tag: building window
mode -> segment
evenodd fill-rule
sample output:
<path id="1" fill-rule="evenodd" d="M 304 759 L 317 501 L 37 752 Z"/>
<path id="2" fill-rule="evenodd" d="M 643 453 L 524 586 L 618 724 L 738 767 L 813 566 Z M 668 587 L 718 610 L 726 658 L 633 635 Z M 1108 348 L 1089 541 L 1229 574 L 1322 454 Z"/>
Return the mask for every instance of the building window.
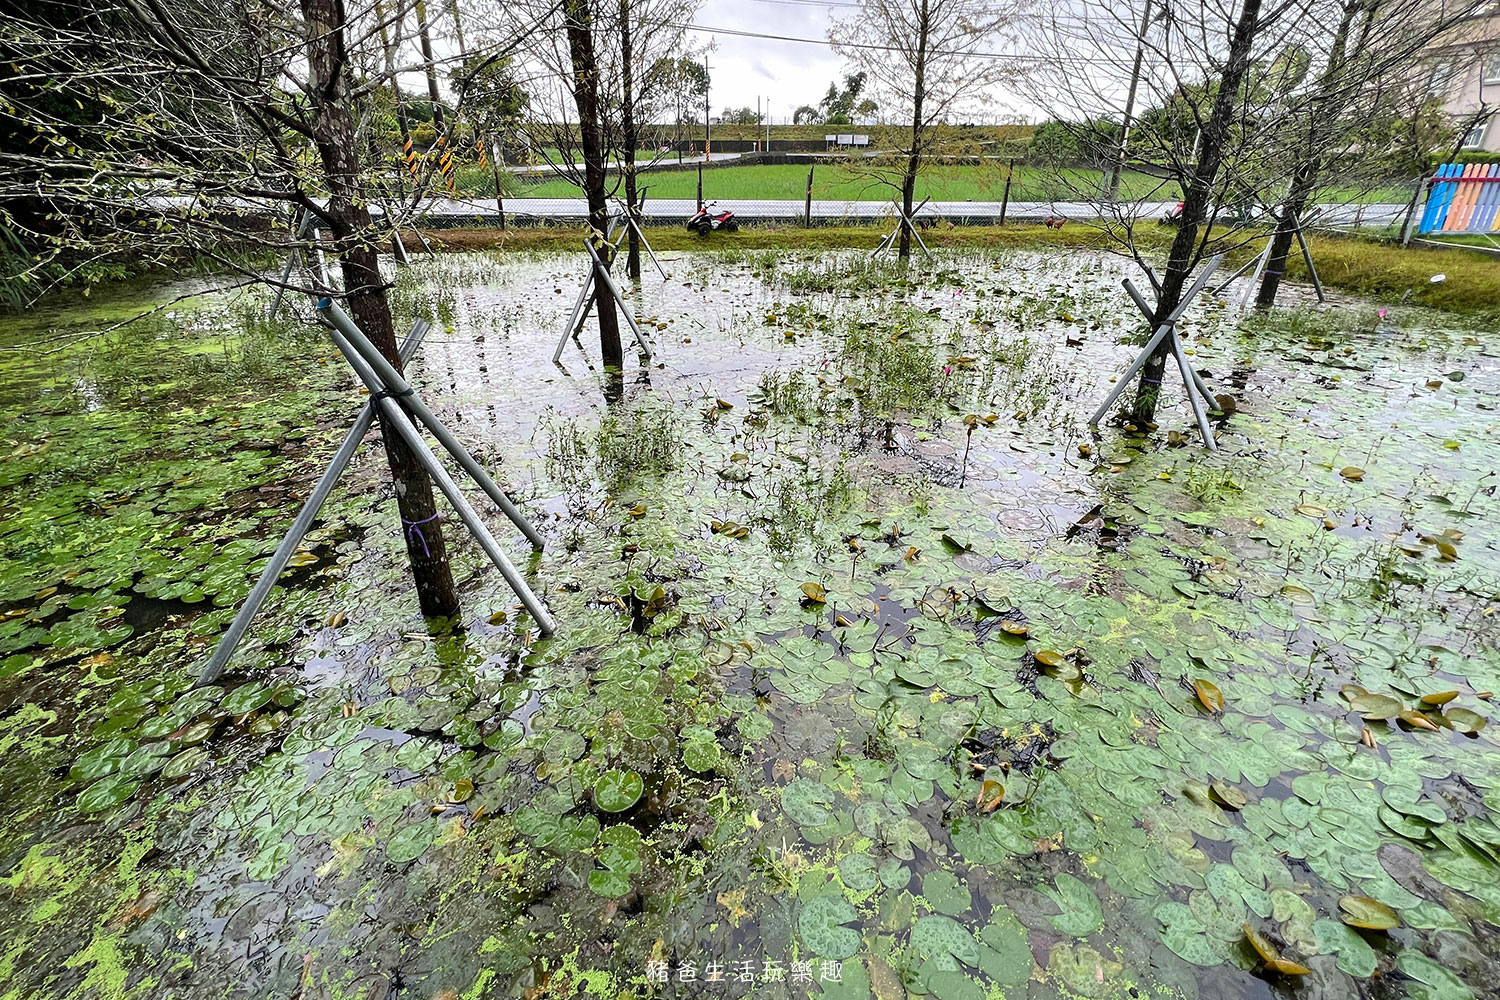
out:
<path id="1" fill-rule="evenodd" d="M 1481 76 L 1483 84 L 1500 84 L 1500 52 L 1485 53 L 1481 58 Z"/>
<path id="2" fill-rule="evenodd" d="M 1446 95 L 1454 75 L 1454 64 L 1449 60 L 1443 60 L 1433 64 L 1428 83 L 1429 95 L 1433 97 L 1442 97 Z"/>
<path id="3" fill-rule="evenodd" d="M 1465 134 L 1461 148 L 1467 150 L 1474 150 L 1482 148 L 1489 121 L 1479 123 L 1473 127 Z"/>

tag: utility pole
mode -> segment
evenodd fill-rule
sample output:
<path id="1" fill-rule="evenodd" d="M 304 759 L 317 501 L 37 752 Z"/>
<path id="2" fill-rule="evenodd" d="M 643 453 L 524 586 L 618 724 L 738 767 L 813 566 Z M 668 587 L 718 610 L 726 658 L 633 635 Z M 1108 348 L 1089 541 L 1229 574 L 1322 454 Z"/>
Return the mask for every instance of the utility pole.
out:
<path id="1" fill-rule="evenodd" d="M 498 228 L 505 230 L 505 212 L 503 198 L 501 148 L 499 142 L 492 137 L 489 142 L 491 163 L 498 217 Z M 458 0 L 449 0 L 449 10 L 454 26 L 461 64 L 467 73 L 468 65 L 467 51 Z M 486 138 L 479 122 L 475 117 L 474 122 L 476 150 L 483 151 L 486 142 Z"/>
<path id="2" fill-rule="evenodd" d="M 759 137 L 760 128 L 759 123 L 763 120 L 761 107 L 762 99 L 759 94 L 757 97 L 757 139 L 755 142 L 756 151 L 760 151 L 761 145 Z"/>
<path id="3" fill-rule="evenodd" d="M 709 65 L 706 55 L 704 61 L 705 83 L 705 139 L 704 162 L 708 162 L 711 157 L 710 147 L 711 139 L 710 108 L 710 100 L 708 78 Z"/>
<path id="4" fill-rule="evenodd" d="M 453 157 L 448 145 L 445 130 L 445 117 L 441 102 L 427 9 L 424 0 L 417 0 L 415 7 L 418 22 L 420 46 L 423 58 L 435 139 L 432 149 L 436 151 L 439 170 L 451 191 L 455 187 Z"/>
<path id="5" fill-rule="evenodd" d="M 1137 45 L 1123 118 L 1121 136 L 1107 191 L 1108 200 L 1112 202 L 1116 199 L 1122 170 L 1127 154 L 1127 144 L 1143 59 L 1144 51 L 1144 39 L 1150 23 L 1153 0 L 1146 0 L 1143 16 L 1137 38 Z"/>

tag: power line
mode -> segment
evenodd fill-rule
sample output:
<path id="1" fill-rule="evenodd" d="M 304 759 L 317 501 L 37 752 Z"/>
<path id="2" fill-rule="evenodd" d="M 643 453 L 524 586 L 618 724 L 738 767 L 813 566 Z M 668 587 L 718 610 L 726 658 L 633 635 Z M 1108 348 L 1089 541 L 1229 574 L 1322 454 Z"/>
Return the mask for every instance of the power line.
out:
<path id="1" fill-rule="evenodd" d="M 841 42 L 836 45 L 827 39 L 820 39 L 780 35 L 681 22 L 664 22 L 663 25 L 698 32 L 817 45 L 833 48 L 853 48 L 878 51 L 899 52 L 909 51 L 898 46 L 872 43 Z M 1056 63 L 1067 62 L 1092 66 L 1098 66 L 1108 61 L 1104 59 L 1072 56 L 1027 54 L 1023 53 L 1002 53 L 982 51 L 932 50 L 927 54 L 1001 59 L 1040 63 Z"/>

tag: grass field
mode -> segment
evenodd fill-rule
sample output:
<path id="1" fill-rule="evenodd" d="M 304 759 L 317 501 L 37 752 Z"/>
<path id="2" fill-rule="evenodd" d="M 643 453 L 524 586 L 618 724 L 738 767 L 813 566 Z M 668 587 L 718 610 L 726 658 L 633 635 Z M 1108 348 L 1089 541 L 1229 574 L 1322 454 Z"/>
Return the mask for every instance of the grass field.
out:
<path id="1" fill-rule="evenodd" d="M 709 168 L 702 171 L 705 198 L 725 202 L 756 200 L 801 200 L 806 196 L 807 164 L 755 164 Z M 917 184 L 917 201 L 930 195 L 935 202 L 1000 201 L 1004 193 L 1007 166 L 997 160 L 980 165 L 943 165 L 923 169 Z M 1076 201 L 1097 198 L 1105 181 L 1105 172 L 1095 169 L 1017 165 L 1009 197 L 1012 202 Z M 846 164 L 820 163 L 814 169 L 814 199 L 838 201 L 886 201 L 896 192 L 869 169 L 858 170 Z M 1411 195 L 1411 186 L 1396 182 L 1380 187 L 1331 186 L 1315 195 L 1317 201 L 1346 204 L 1405 203 Z M 642 173 L 642 183 L 650 185 L 650 198 L 695 199 L 699 174 L 694 170 L 661 170 Z M 1177 201 L 1181 196 L 1177 185 L 1138 171 L 1126 171 L 1121 178 L 1121 198 Z M 537 182 L 522 176 L 506 177 L 508 197 L 577 198 L 577 187 L 554 177 Z M 459 168 L 459 190 L 470 196 L 493 196 L 492 172 L 470 166 Z"/>
<path id="2" fill-rule="evenodd" d="M 802 200 L 806 194 L 808 167 L 800 164 L 754 165 L 712 168 L 703 171 L 704 197 L 723 202 L 751 200 Z M 1006 166 L 997 164 L 937 166 L 923 171 L 916 186 L 917 201 L 930 195 L 935 201 L 1001 201 L 1005 186 Z M 1017 167 L 1009 196 L 1012 201 L 1069 201 L 1097 194 L 1105 177 L 1101 171 L 1086 169 L 1055 171 L 1038 167 Z M 886 201 L 895 191 L 867 171 L 857 171 L 846 165 L 819 164 L 814 171 L 813 197 L 820 200 Z M 698 173 L 694 170 L 649 172 L 641 177 L 650 187 L 649 198 L 690 199 L 696 197 Z M 1173 202 L 1180 197 L 1177 186 L 1142 173 L 1128 172 L 1122 175 L 1121 194 L 1127 198 L 1153 198 Z M 506 193 L 511 197 L 576 198 L 578 188 L 557 178 L 530 185 L 520 178 L 513 178 L 514 187 Z M 465 172 L 460 182 L 468 195 L 493 195 L 493 179 Z"/>

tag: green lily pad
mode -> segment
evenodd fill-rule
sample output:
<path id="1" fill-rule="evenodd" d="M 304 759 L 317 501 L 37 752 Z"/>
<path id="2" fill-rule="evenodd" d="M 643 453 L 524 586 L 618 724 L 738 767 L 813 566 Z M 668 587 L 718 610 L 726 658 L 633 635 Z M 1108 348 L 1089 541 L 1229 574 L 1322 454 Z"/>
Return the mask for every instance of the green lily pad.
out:
<path id="1" fill-rule="evenodd" d="M 184 777 L 196 770 L 207 765 L 211 759 L 210 754 L 201 747 L 194 747 L 181 752 L 169 760 L 162 770 L 161 775 L 163 779 L 171 781 Z"/>
<path id="2" fill-rule="evenodd" d="M 846 925 L 856 920 L 858 915 L 853 906 L 840 896 L 817 896 L 804 902 L 798 921 L 798 929 L 804 941 L 813 952 L 827 959 L 840 960 L 851 958 L 859 948 L 860 933 Z"/>
<path id="3" fill-rule="evenodd" d="M 1364 720 L 1383 720 L 1395 717 L 1403 710 L 1404 706 L 1398 699 L 1384 694 L 1371 693 L 1358 696 L 1351 700 L 1349 707 L 1353 711 L 1358 712 Z"/>
<path id="4" fill-rule="evenodd" d="M 1475 1000 L 1475 992 L 1453 972 L 1414 949 L 1408 948 L 1397 954 L 1396 968 L 1419 985 L 1408 985 L 1408 995 L 1414 1000 Z"/>
<path id="5" fill-rule="evenodd" d="M 1368 978 L 1374 974 L 1377 966 L 1377 957 L 1373 949 L 1357 932 L 1343 923 L 1325 918 L 1320 918 L 1313 924 L 1319 951 L 1325 954 L 1337 954 L 1336 964 L 1341 971 L 1358 978 Z"/>
<path id="6" fill-rule="evenodd" d="M 971 892 L 958 878 L 949 872 L 938 869 L 928 873 L 923 879 L 922 886 L 923 897 L 932 909 L 939 913 L 951 916 L 958 916 L 970 908 L 972 901 Z"/>
<path id="7" fill-rule="evenodd" d="M 977 967 L 979 963 L 979 948 L 973 934 L 951 917 L 939 915 L 920 917 L 911 930 L 911 944 L 918 954 L 933 961 L 938 969 L 945 971 L 958 971 L 960 966 Z"/>
<path id="8" fill-rule="evenodd" d="M 96 781 L 81 792 L 77 800 L 77 806 L 80 812 L 87 814 L 97 812 L 118 805 L 131 797 L 139 787 L 139 782 L 123 779 L 117 776 L 106 776 Z"/>
<path id="9" fill-rule="evenodd" d="M 1465 708 L 1448 708 L 1441 717 L 1456 731 L 1468 735 L 1477 734 L 1487 723 L 1487 719 L 1475 712 Z"/>
<path id="10" fill-rule="evenodd" d="M 874 860 L 867 854 L 857 853 L 847 855 L 840 860 L 838 866 L 839 875 L 845 886 L 857 892 L 863 892 L 873 889 L 879 884 Z"/>
<path id="11" fill-rule="evenodd" d="M 783 809 L 794 822 L 804 826 L 821 826 L 831 821 L 833 817 L 829 807 L 833 804 L 833 793 L 828 787 L 810 779 L 796 779 L 782 789 L 781 800 Z"/>
<path id="12" fill-rule="evenodd" d="M 274 692 L 272 688 L 255 682 L 249 682 L 241 685 L 224 697 L 219 706 L 229 716 L 239 716 L 260 708 L 271 701 Z"/>
<path id="13" fill-rule="evenodd" d="M 1086 937 L 1101 928 L 1103 924 L 1102 910 L 1098 899 L 1092 888 L 1072 875 L 1061 873 L 1056 878 L 1056 890 L 1043 886 L 1042 891 L 1054 900 L 1062 910 L 1061 914 L 1050 918 L 1051 922 L 1060 932 L 1076 937 Z"/>
<path id="14" fill-rule="evenodd" d="M 633 771 L 611 770 L 601 775 L 594 786 L 594 801 L 599 808 L 607 812 L 622 812 L 632 807 L 644 794 L 644 782 L 641 776 Z"/>
<path id="15" fill-rule="evenodd" d="M 436 832 L 435 824 L 430 821 L 422 821 L 404 827 L 396 831 L 387 842 L 386 857 L 391 863 L 400 864 L 410 862 L 421 856 L 433 842 Z"/>

